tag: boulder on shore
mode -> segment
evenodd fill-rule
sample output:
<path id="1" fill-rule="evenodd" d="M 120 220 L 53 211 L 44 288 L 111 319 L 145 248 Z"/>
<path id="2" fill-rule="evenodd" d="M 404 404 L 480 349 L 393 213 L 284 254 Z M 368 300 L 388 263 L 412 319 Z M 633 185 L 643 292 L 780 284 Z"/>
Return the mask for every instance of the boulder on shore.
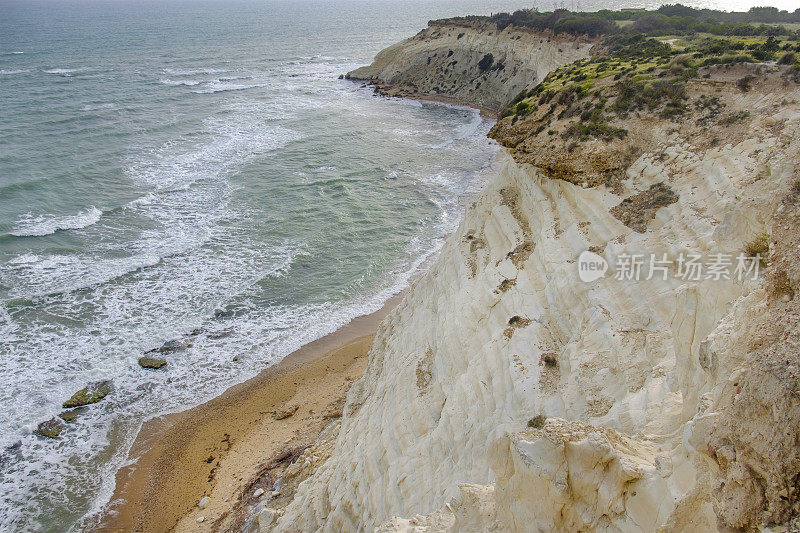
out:
<path id="1" fill-rule="evenodd" d="M 91 404 L 98 402 L 107 396 L 112 390 L 112 383 L 109 379 L 93 383 L 76 392 L 72 397 L 62 404 L 62 408 L 69 408 L 78 407 Z"/>
<path id="2" fill-rule="evenodd" d="M 62 412 L 57 416 L 66 422 L 70 422 L 74 421 L 77 417 L 85 408 L 79 407 L 77 408 L 68 410 Z"/>
<path id="3" fill-rule="evenodd" d="M 190 340 L 182 339 L 173 339 L 164 343 L 161 347 L 152 349 L 145 352 L 145 357 L 149 354 L 155 354 L 167 355 L 175 352 L 184 350 L 191 347 L 194 343 Z M 193 332 L 189 335 L 195 336 L 195 332 Z M 199 334 L 200 330 L 196 333 Z"/>
<path id="4" fill-rule="evenodd" d="M 138 363 L 142 368 L 149 369 L 159 369 L 167 365 L 167 361 L 162 358 L 143 356 L 138 359 Z"/>
<path id="5" fill-rule="evenodd" d="M 62 422 L 58 418 L 54 417 L 49 420 L 43 422 L 39 424 L 35 432 L 37 434 L 41 436 L 53 439 L 58 438 L 64 427 Z"/>

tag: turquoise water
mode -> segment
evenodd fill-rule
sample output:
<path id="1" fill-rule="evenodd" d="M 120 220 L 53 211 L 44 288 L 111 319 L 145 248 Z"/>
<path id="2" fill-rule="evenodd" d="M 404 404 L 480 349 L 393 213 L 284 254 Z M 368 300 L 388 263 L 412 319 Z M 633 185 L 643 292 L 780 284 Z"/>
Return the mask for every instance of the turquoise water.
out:
<path id="1" fill-rule="evenodd" d="M 367 62 L 381 48 L 420 30 L 430 18 L 513 9 L 527 5 L 521 1 L 415 1 L 403 3 L 338 1 L 58 1 L 0 2 L 0 406 L 0 531 L 59 531 L 79 529 L 109 499 L 115 473 L 143 420 L 195 405 L 247 378 L 297 348 L 382 305 L 441 244 L 460 219 L 464 200 L 480 188 L 497 149 L 484 137 L 490 124 L 471 109 L 375 97 L 369 89 L 336 77 Z M 114 394 L 89 408 L 54 441 L 32 435 L 38 423 L 60 413 L 60 404 L 86 382 L 113 378 Z M 148 373 L 137 366 L 139 355 L 170 342 L 176 345 L 166 369 Z"/>

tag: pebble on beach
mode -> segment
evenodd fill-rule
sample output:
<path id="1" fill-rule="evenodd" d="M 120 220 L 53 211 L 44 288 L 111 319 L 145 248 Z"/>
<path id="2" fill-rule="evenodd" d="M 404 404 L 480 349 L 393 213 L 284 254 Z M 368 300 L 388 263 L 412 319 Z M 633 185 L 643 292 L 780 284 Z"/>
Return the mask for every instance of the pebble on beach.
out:
<path id="1" fill-rule="evenodd" d="M 299 407 L 297 404 L 287 404 L 275 410 L 272 415 L 275 420 L 282 420 L 293 416 Z"/>

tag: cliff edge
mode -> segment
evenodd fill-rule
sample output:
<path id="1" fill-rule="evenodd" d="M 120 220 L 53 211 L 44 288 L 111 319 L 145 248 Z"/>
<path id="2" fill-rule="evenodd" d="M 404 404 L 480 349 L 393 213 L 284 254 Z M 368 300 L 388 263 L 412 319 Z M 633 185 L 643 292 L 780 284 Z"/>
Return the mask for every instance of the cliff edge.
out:
<path id="1" fill-rule="evenodd" d="M 372 65 L 351 74 L 428 92 L 437 83 L 447 94 L 497 108 L 514 98 L 490 135 L 506 148 L 502 170 L 468 208 L 465 217 L 429 271 L 413 284 L 403 302 L 380 324 L 365 374 L 349 391 L 341 422 L 290 468 L 273 498 L 250 522 L 253 529 L 267 531 L 665 531 L 754 530 L 775 525 L 797 529 L 800 512 L 800 278 L 800 89 L 791 66 L 768 62 L 711 61 L 701 55 L 682 57 L 668 44 L 647 43 L 636 60 L 620 58 L 641 45 L 629 42 L 617 56 L 588 59 L 590 43 L 544 43 L 506 28 L 498 35 L 487 28 L 434 27 L 381 53 Z M 489 54 L 506 68 L 490 72 L 490 87 L 504 87 L 502 96 L 478 89 L 468 68 L 465 80 L 450 80 L 451 69 Z M 591 276 L 583 280 L 579 270 L 592 263 Z"/>
<path id="2" fill-rule="evenodd" d="M 431 97 L 474 105 L 495 112 L 522 91 L 537 84 L 551 71 L 559 66 L 588 56 L 596 40 L 578 36 L 557 36 L 549 32 L 541 32 L 511 26 L 501 29 L 490 23 L 460 23 L 431 21 L 429 26 L 413 37 L 391 46 L 380 52 L 371 65 L 354 70 L 345 76 L 349 79 L 370 81 L 382 95 L 416 97 Z"/>

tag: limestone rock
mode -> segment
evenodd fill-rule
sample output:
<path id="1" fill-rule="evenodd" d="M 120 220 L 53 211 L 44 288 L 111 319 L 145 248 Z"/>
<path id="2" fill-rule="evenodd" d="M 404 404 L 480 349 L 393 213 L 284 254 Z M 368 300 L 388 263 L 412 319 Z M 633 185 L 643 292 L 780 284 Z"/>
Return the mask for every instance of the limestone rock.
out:
<path id="1" fill-rule="evenodd" d="M 510 152 L 503 154 L 500 171 L 472 204 L 430 268 L 411 287 L 402 302 L 383 320 L 375 337 L 364 376 L 349 388 L 337 436 L 324 461 L 299 460 L 286 471 L 302 481 L 278 503 L 263 531 L 355 531 L 379 528 L 383 531 L 573 531 L 704 531 L 781 526 L 798 514 L 800 383 L 800 303 L 792 295 L 800 291 L 800 185 L 796 185 L 800 147 L 800 86 L 784 85 L 779 75 L 767 73 L 745 94 L 734 86 L 745 66 L 736 66 L 714 78 L 688 81 L 690 97 L 713 91 L 731 114 L 746 109 L 750 115 L 734 127 L 715 129 L 713 144 L 695 120 L 672 121 L 642 114 L 628 117 L 629 141 L 614 140 L 631 157 L 619 169 L 616 187 L 587 187 L 579 180 L 559 179 Z M 665 277 L 641 275 L 638 280 L 611 275 L 584 284 L 578 277 L 577 257 L 589 248 L 604 257 L 612 274 L 620 257 L 635 255 L 676 260 L 680 254 L 736 255 L 757 235 L 770 232 L 773 249 L 766 277 L 682 279 L 674 262 Z M 378 58 L 364 75 L 388 78 L 395 69 L 402 75 L 427 51 L 439 54 L 437 39 L 446 37 L 447 29 L 433 28 Z M 627 197 L 643 214 L 612 212 Z"/>
<path id="2" fill-rule="evenodd" d="M 97 403 L 107 396 L 112 390 L 112 383 L 109 379 L 93 383 L 79 390 L 62 405 L 65 408 L 72 408 Z"/>
<path id="3" fill-rule="evenodd" d="M 58 418 L 54 417 L 39 424 L 35 432 L 39 435 L 49 438 L 54 439 L 58 438 L 64 427 L 62 422 Z"/>
<path id="4" fill-rule="evenodd" d="M 553 68 L 588 56 L 594 42 L 585 38 L 546 35 L 513 27 L 498 31 L 490 25 L 470 24 L 462 25 L 433 22 L 427 28 L 415 36 L 387 48 L 379 53 L 371 65 L 354 70 L 346 75 L 348 79 L 372 81 L 383 94 L 402 96 L 423 96 L 447 98 L 476 105 L 496 111 L 524 89 L 535 86 Z"/>
<path id="5" fill-rule="evenodd" d="M 276 420 L 282 420 L 293 416 L 299 407 L 297 404 L 287 404 L 278 408 L 274 411 L 272 416 Z"/>
<path id="6" fill-rule="evenodd" d="M 66 422 L 71 422 L 75 420 L 85 408 L 79 407 L 62 412 L 57 416 Z"/>
<path id="7" fill-rule="evenodd" d="M 161 358 L 143 356 L 138 359 L 138 363 L 142 368 L 149 369 L 159 369 L 167 365 L 167 361 L 165 359 Z"/>

